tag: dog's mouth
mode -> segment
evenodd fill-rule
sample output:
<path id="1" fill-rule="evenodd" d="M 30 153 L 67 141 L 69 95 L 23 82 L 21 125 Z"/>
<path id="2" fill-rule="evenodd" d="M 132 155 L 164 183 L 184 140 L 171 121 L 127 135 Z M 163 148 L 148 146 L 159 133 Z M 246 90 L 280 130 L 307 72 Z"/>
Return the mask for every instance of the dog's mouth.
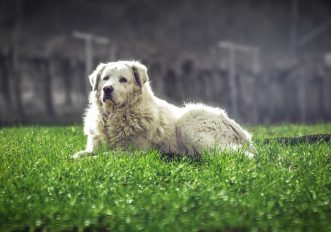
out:
<path id="1" fill-rule="evenodd" d="M 103 94 L 103 99 L 102 99 L 104 103 L 107 102 L 111 102 L 109 103 L 115 104 L 114 100 L 113 99 L 111 94 Z"/>

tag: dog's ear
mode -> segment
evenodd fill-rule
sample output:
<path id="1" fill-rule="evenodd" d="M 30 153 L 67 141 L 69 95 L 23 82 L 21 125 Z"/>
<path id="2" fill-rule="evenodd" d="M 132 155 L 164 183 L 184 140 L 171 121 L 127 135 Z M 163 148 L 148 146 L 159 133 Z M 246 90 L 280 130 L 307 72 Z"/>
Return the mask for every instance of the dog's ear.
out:
<path id="1" fill-rule="evenodd" d="M 141 88 L 148 80 L 147 67 L 142 64 L 138 62 L 131 62 L 127 65 L 132 68 L 133 76 L 138 86 L 139 85 Z"/>
<path id="2" fill-rule="evenodd" d="M 93 89 L 93 91 L 94 91 L 98 90 L 98 87 L 101 76 L 103 71 L 106 66 L 106 64 L 102 63 L 100 63 L 97 67 L 92 73 L 91 75 L 90 73 L 89 80 L 91 85 Z"/>

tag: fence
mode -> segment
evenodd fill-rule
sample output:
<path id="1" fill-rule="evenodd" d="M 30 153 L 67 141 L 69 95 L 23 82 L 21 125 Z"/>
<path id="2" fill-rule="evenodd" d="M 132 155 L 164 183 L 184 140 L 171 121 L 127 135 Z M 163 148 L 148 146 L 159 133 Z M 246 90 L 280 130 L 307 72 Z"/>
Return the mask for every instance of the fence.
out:
<path id="1" fill-rule="evenodd" d="M 184 61 L 180 68 L 164 67 L 159 63 L 152 63 L 147 61 L 153 88 L 158 96 L 165 98 L 171 102 L 179 104 L 186 102 L 202 102 L 226 109 L 233 118 L 245 123 L 265 123 L 298 122 L 303 123 L 327 121 L 331 121 L 331 106 L 330 102 L 331 96 L 331 68 L 317 66 L 307 61 L 285 69 L 272 70 L 258 74 L 241 71 L 235 77 L 235 85 L 229 83 L 229 74 L 227 70 L 215 68 L 205 68 L 195 67 L 193 61 Z M 83 111 L 87 102 L 87 95 L 90 87 L 85 76 L 85 67 L 83 62 L 78 60 L 56 56 L 44 57 L 21 56 L 17 57 L 13 51 L 0 52 L 0 124 L 21 123 L 80 123 Z M 235 100 L 231 100 L 229 93 L 232 88 L 236 88 Z M 237 111 L 233 112 L 233 101 L 237 106 Z"/>

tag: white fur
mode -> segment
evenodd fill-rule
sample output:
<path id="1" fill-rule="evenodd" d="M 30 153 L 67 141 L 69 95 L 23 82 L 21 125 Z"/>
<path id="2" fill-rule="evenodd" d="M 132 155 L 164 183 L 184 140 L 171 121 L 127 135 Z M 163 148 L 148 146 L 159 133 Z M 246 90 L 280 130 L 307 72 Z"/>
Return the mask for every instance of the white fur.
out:
<path id="1" fill-rule="evenodd" d="M 100 143 L 105 143 L 110 148 L 115 148 L 147 150 L 155 148 L 164 153 L 196 155 L 208 150 L 219 149 L 239 150 L 244 144 L 249 149 L 244 153 L 252 157 L 250 152 L 253 148 L 250 134 L 242 128 L 234 121 L 230 119 L 222 109 L 210 107 L 202 104 L 188 104 L 180 108 L 154 96 L 149 83 L 146 67 L 137 61 L 119 61 L 99 65 L 89 78 L 92 86 L 96 85 L 98 73 L 101 76 L 96 90 L 91 92 L 89 98 L 89 104 L 84 119 L 84 131 L 87 136 L 87 145 L 85 150 L 77 153 L 72 158 L 76 158 L 96 152 Z M 103 86 L 113 86 L 112 99 L 103 101 Z M 139 81 L 135 78 L 132 67 L 138 71 Z M 123 77 L 128 81 L 124 83 L 119 81 Z M 102 80 L 107 76 L 109 80 Z"/>

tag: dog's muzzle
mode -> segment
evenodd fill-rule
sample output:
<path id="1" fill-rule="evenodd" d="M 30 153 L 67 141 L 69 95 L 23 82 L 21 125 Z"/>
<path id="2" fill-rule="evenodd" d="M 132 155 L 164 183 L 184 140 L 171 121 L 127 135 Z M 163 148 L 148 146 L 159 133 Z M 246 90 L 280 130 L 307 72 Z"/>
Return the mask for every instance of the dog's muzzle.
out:
<path id="1" fill-rule="evenodd" d="M 110 100 L 112 100 L 112 94 L 113 90 L 114 90 L 112 86 L 107 86 L 103 88 L 103 101 Z"/>

